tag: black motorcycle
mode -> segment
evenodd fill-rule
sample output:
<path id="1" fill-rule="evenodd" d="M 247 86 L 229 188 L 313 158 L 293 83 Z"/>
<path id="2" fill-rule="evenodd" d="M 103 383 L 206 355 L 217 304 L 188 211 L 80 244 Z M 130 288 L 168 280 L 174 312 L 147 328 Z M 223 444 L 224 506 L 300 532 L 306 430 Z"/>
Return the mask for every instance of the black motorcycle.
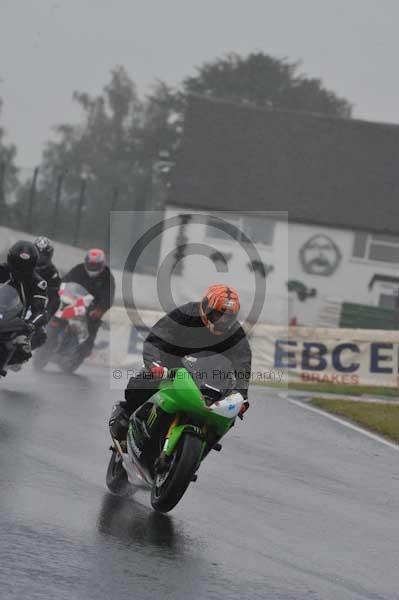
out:
<path id="1" fill-rule="evenodd" d="M 0 376 L 5 376 L 7 373 L 7 367 L 12 361 L 17 345 L 24 345 L 28 350 L 30 346 L 29 337 L 31 333 L 29 326 L 23 319 L 24 307 L 16 289 L 8 284 L 2 284 L 0 287 Z"/>

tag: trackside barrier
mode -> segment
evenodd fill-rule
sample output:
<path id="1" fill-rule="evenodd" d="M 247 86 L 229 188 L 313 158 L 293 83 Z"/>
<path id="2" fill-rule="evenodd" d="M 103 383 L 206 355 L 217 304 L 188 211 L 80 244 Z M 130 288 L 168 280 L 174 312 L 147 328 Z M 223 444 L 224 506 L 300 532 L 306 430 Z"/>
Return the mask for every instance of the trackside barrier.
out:
<path id="1" fill-rule="evenodd" d="M 311 327 L 291 327 L 264 325 L 256 325 L 249 334 L 253 357 L 252 372 L 252 380 L 257 381 L 267 380 L 278 381 L 330 382 L 339 384 L 397 386 L 399 382 L 398 369 L 399 331 L 389 331 Z M 127 312 L 123 307 L 113 307 L 108 315 L 110 331 L 102 330 L 97 339 L 96 350 L 89 361 L 93 364 L 115 367 L 128 368 L 141 363 L 142 343 L 147 331 L 164 313 L 156 311 L 140 310 L 139 315 L 134 311 Z"/>
<path id="2" fill-rule="evenodd" d="M 80 248 L 78 248 L 58 242 L 52 241 L 55 250 L 54 254 L 55 258 L 55 263 L 63 275 L 70 270 L 73 266 L 82 261 L 85 255 L 85 251 Z M 24 232 L 4 227 L 0 227 L 0 263 L 6 260 L 8 250 L 13 244 L 22 239 L 33 242 L 37 236 Z"/>

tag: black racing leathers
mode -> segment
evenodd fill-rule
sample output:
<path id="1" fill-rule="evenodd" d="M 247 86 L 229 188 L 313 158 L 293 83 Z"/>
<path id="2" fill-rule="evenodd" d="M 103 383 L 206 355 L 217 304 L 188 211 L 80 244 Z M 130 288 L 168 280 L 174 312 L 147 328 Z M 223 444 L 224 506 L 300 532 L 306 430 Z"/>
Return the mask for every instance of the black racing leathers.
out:
<path id="1" fill-rule="evenodd" d="M 50 262 L 43 266 L 36 267 L 36 271 L 47 283 L 48 304 L 47 308 L 48 318 L 50 319 L 55 313 L 58 309 L 60 302 L 60 298 L 58 293 L 60 288 L 61 280 L 58 270 L 52 262 Z"/>
<path id="2" fill-rule="evenodd" d="M 198 302 L 191 302 L 173 310 L 162 318 L 153 326 L 144 343 L 143 350 L 143 358 L 147 370 L 154 363 L 161 364 L 169 369 L 179 368 L 184 365 L 181 360 L 184 356 L 206 351 L 222 354 L 230 360 L 236 379 L 235 389 L 241 393 L 245 400 L 248 398 L 248 388 L 250 379 L 252 355 L 246 334 L 237 322 L 228 333 L 219 336 L 211 333 L 201 319 Z M 120 418 L 125 419 L 137 408 L 141 405 L 158 389 L 159 381 L 148 376 L 148 371 L 143 371 L 130 379 L 125 390 L 125 402 L 117 407 L 110 421 L 111 428 L 117 428 L 110 434 L 114 437 L 120 434 Z M 123 440 L 124 431 L 122 426 L 122 436 Z"/>
<path id="3" fill-rule="evenodd" d="M 114 301 L 115 289 L 115 281 L 110 269 L 106 266 L 102 272 L 97 277 L 91 278 L 87 273 L 84 264 L 82 263 L 77 265 L 66 274 L 63 279 L 64 282 L 74 282 L 83 286 L 94 298 L 91 308 L 99 308 L 105 313 L 112 305 Z"/>
<path id="4" fill-rule="evenodd" d="M 66 282 L 74 282 L 83 286 L 89 293 L 93 295 L 94 299 L 87 317 L 88 333 L 88 338 L 81 344 L 80 349 L 82 359 L 90 354 L 93 348 L 98 331 L 101 325 L 101 317 L 91 317 L 90 312 L 96 309 L 100 309 L 101 313 L 105 313 L 112 305 L 114 301 L 115 291 L 115 281 L 110 269 L 106 266 L 102 272 L 98 276 L 91 278 L 88 274 L 83 263 L 74 267 L 62 280 Z"/>
<path id="5" fill-rule="evenodd" d="M 47 322 L 47 313 L 46 311 L 48 302 L 47 287 L 47 282 L 35 271 L 29 280 L 22 282 L 16 281 L 13 277 L 8 265 L 5 263 L 0 265 L 0 284 L 5 283 L 10 285 L 16 289 L 19 295 L 24 308 L 24 317 L 30 308 L 31 314 L 27 321 L 31 323 L 37 328 L 43 325 Z"/>
<path id="6" fill-rule="evenodd" d="M 199 310 L 200 302 L 190 302 L 175 309 L 163 317 L 153 326 L 144 343 L 143 352 L 144 361 L 147 367 L 152 363 L 160 363 L 169 368 L 182 367 L 181 358 L 185 356 L 203 351 L 209 351 L 222 354 L 230 360 L 236 379 L 236 389 L 247 399 L 251 368 L 252 355 L 247 336 L 238 322 L 225 334 L 219 336 L 211 333 L 202 321 Z"/>

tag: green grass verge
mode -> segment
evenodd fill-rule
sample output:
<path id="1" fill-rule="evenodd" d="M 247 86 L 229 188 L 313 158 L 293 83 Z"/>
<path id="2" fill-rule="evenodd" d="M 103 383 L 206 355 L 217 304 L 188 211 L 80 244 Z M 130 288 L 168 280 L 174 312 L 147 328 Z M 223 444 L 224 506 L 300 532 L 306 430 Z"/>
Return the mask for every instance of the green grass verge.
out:
<path id="1" fill-rule="evenodd" d="M 310 402 L 310 404 L 334 414 L 344 417 L 355 423 L 359 424 L 369 430 L 379 434 L 399 444 L 399 405 L 395 405 L 384 403 L 374 403 L 359 401 L 340 400 L 321 398 L 313 398 Z"/>
<path id="2" fill-rule="evenodd" d="M 399 389 L 395 388 L 379 386 L 351 385 L 327 383 L 311 383 L 293 382 L 288 384 L 272 382 L 255 382 L 255 385 L 259 385 L 268 387 L 287 388 L 291 390 L 310 391 L 323 393 L 331 393 L 356 396 L 367 395 L 374 396 L 399 397 Z"/>

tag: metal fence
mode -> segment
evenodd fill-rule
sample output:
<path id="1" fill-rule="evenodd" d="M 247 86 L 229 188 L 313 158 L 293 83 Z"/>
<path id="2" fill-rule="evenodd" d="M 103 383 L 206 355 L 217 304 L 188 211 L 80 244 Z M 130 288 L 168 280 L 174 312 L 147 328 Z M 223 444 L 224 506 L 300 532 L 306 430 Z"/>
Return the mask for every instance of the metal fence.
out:
<path id="1" fill-rule="evenodd" d="M 135 180 L 114 182 L 82 176 L 77 177 L 64 168 L 50 177 L 38 167 L 30 169 L 19 169 L 15 176 L 4 162 L 0 162 L 0 225 L 38 235 L 46 235 L 55 240 L 83 248 L 94 245 L 109 248 L 109 217 L 112 210 L 162 210 L 168 191 L 165 175 L 166 169 L 163 161 L 159 160 L 150 163 Z"/>

